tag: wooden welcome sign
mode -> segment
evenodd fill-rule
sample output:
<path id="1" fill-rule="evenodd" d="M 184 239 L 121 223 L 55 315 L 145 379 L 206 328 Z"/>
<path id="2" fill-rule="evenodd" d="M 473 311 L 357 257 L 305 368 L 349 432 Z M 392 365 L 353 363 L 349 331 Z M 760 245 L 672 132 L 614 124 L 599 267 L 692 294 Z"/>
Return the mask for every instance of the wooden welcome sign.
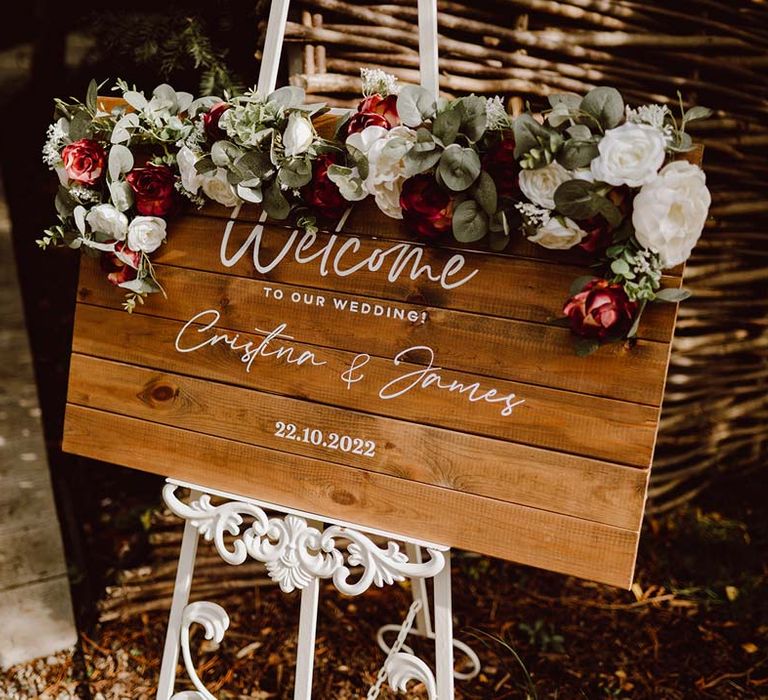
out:
<path id="1" fill-rule="evenodd" d="M 260 211 L 247 207 L 235 212 L 213 206 L 171 221 L 168 243 L 154 256 L 169 298 L 156 294 L 130 316 L 121 310 L 122 291 L 108 286 L 94 259 L 82 258 L 64 442 L 68 451 L 338 519 L 625 587 L 631 583 L 675 320 L 675 304 L 655 304 L 647 311 L 636 346 L 608 345 L 590 357 L 574 357 L 569 331 L 555 324 L 573 277 L 589 272 L 577 253 L 549 251 L 520 239 L 503 253 L 473 250 L 456 243 L 434 248 L 415 242 L 399 224 L 365 203 L 357 206 L 341 231 L 301 232 L 280 223 L 259 223 Z M 680 286 L 678 269 L 664 278 L 664 286 Z"/>

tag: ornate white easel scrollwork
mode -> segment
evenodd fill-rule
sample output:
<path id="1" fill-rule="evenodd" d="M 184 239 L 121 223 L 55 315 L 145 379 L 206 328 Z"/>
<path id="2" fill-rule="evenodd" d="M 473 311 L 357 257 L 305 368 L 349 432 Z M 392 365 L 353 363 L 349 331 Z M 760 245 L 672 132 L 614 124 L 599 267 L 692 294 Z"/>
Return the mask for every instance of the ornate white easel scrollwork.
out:
<path id="1" fill-rule="evenodd" d="M 414 602 L 404 625 L 383 627 L 378 637 L 388 656 L 367 698 L 376 698 L 385 680 L 396 691 L 405 692 L 411 682 L 423 683 L 431 700 L 453 699 L 453 641 L 450 578 L 450 553 L 448 548 L 373 530 L 366 531 L 340 522 L 321 528 L 314 525 L 318 516 L 284 509 L 253 499 L 210 490 L 205 494 L 199 486 L 169 480 L 163 491 L 164 500 L 173 513 L 186 521 L 158 688 L 157 700 L 216 700 L 198 676 L 189 646 L 192 625 L 202 624 L 206 638 L 220 644 L 230 623 L 225 610 L 213 602 L 188 603 L 197 545 L 200 537 L 214 545 L 221 558 L 231 565 L 240 565 L 250 558 L 264 563 L 268 574 L 284 592 L 302 591 L 294 700 L 310 700 L 311 694 L 319 587 L 321 580 L 330 580 L 339 591 L 348 595 L 361 595 L 373 585 L 380 587 L 410 578 L 413 584 Z M 436 674 L 404 644 L 409 633 L 435 639 L 437 663 Z M 176 666 L 180 652 L 187 673 L 195 689 L 174 693 Z M 434 579 L 435 605 L 435 628 L 433 632 L 424 579 Z M 391 648 L 383 644 L 383 633 L 392 628 L 400 632 Z M 389 540 L 385 548 L 376 544 L 368 534 L 384 536 Z M 176 494 L 181 486 L 192 490 L 187 502 Z M 406 553 L 395 540 L 407 540 Z M 461 645 L 472 661 L 476 656 Z M 214 504 L 214 495 L 226 500 Z M 265 510 L 281 512 L 270 517 Z M 429 556 L 422 561 L 422 547 Z M 477 671 L 471 673 L 454 677 L 472 677 Z"/>

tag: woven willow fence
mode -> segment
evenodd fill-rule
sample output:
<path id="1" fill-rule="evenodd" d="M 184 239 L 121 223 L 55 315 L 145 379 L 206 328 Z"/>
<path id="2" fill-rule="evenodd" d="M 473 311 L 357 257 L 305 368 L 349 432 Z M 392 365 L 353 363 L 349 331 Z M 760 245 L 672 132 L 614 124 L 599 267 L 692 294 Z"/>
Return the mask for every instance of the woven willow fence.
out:
<path id="1" fill-rule="evenodd" d="M 712 221 L 687 269 L 686 282 L 696 295 L 681 307 L 651 491 L 651 509 L 672 508 L 723 477 L 741 475 L 762 468 L 768 452 L 768 162 L 768 5 L 748 0 L 629 1 L 587 0 L 447 0 L 439 2 L 441 85 L 447 94 L 476 93 L 512 95 L 511 108 L 520 108 L 521 98 L 539 106 L 548 93 L 564 91 L 585 92 L 598 84 L 616 85 L 632 102 L 664 102 L 680 91 L 684 100 L 714 108 L 717 116 L 696 128 L 693 136 L 706 145 L 705 165 L 713 195 Z M 353 104 L 359 91 L 359 66 L 381 67 L 412 83 L 418 80 L 416 0 L 387 0 L 382 4 L 352 0 L 300 0 L 288 28 L 291 81 L 332 104 Z"/>

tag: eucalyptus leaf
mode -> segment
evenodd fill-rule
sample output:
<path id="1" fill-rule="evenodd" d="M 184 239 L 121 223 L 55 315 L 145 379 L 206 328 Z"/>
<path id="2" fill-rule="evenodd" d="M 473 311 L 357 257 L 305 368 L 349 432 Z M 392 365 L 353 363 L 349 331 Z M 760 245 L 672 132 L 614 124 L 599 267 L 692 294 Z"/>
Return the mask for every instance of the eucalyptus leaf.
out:
<path id="1" fill-rule="evenodd" d="M 298 158 L 284 164 L 280 169 L 278 173 L 278 178 L 280 182 L 292 189 L 298 189 L 308 184 L 312 178 L 312 168 L 311 163 L 306 159 Z"/>
<path id="2" fill-rule="evenodd" d="M 688 109 L 685 113 L 683 119 L 685 123 L 695 120 L 708 118 L 712 116 L 713 110 L 709 108 L 701 106 L 695 106 Z"/>
<path id="3" fill-rule="evenodd" d="M 453 233 L 456 240 L 460 242 L 469 243 L 477 241 L 483 238 L 488 231 L 488 217 L 475 200 L 467 200 L 460 203 L 454 210 L 452 222 Z"/>
<path id="4" fill-rule="evenodd" d="M 593 141 L 585 141 L 574 139 L 565 142 L 564 146 L 558 154 L 557 160 L 565 169 L 572 170 L 587 167 L 592 161 L 599 154 L 597 144 Z"/>
<path id="5" fill-rule="evenodd" d="M 242 176 L 245 179 L 249 179 L 256 178 L 263 181 L 267 175 L 273 168 L 270 158 L 266 153 L 262 153 L 255 151 L 247 151 L 236 157 L 232 165 Z"/>
<path id="6" fill-rule="evenodd" d="M 577 220 L 589 218 L 598 212 L 599 204 L 598 200 L 600 196 L 596 193 L 594 184 L 582 180 L 573 179 L 562 183 L 554 193 L 555 208 L 562 214 Z"/>
<path id="7" fill-rule="evenodd" d="M 596 118 L 604 129 L 610 129 L 615 127 L 624 119 L 625 108 L 623 98 L 616 88 L 601 86 L 593 89 L 581 101 L 580 109 Z"/>
<path id="8" fill-rule="evenodd" d="M 300 87 L 288 85 L 280 88 L 271 93 L 268 97 L 268 101 L 272 102 L 284 108 L 288 109 L 298 107 L 302 105 L 305 99 L 305 91 Z"/>
<path id="9" fill-rule="evenodd" d="M 666 302 L 675 303 L 683 301 L 691 296 L 690 290 L 683 288 L 665 288 L 656 292 L 655 297 L 658 300 Z"/>
<path id="10" fill-rule="evenodd" d="M 78 204 L 77 201 L 64 186 L 59 186 L 55 201 L 55 207 L 58 214 L 65 219 L 72 215 L 75 208 Z"/>
<path id="11" fill-rule="evenodd" d="M 131 151 L 125 146 L 121 144 L 115 144 L 110 148 L 108 160 L 108 171 L 110 180 L 114 182 L 119 179 L 120 175 L 128 172 L 134 167 L 134 157 Z"/>
<path id="12" fill-rule="evenodd" d="M 443 152 L 438 165 L 438 171 L 443 181 L 448 188 L 457 192 L 466 190 L 475 182 L 481 171 L 481 163 L 478 153 L 472 148 L 465 148 L 455 144 L 451 144 Z"/>
<path id="13" fill-rule="evenodd" d="M 461 116 L 456 109 L 448 109 L 437 114 L 434 120 L 432 128 L 432 133 L 441 140 L 444 145 L 448 146 L 454 142 L 461 126 Z"/>
<path id="14" fill-rule="evenodd" d="M 407 85 L 402 87 L 397 100 L 397 111 L 402 123 L 407 126 L 415 128 L 434 116 L 436 108 L 436 103 L 434 98 L 430 92 L 419 86 Z"/>
<path id="15" fill-rule="evenodd" d="M 475 199 L 481 206 L 487 215 L 491 216 L 496 213 L 498 205 L 498 196 L 496 186 L 491 176 L 487 172 L 482 171 L 476 182 L 474 189 L 474 195 Z"/>
<path id="16" fill-rule="evenodd" d="M 584 275 L 578 277 L 574 279 L 570 286 L 569 291 L 569 295 L 573 296 L 583 291 L 587 284 L 594 279 L 594 275 Z"/>
<path id="17" fill-rule="evenodd" d="M 238 184 L 236 188 L 237 194 L 239 197 L 245 201 L 258 204 L 262 202 L 263 198 L 262 190 L 259 188 L 254 188 L 248 187 Z"/>
<path id="18" fill-rule="evenodd" d="M 83 111 L 78 111 L 70 123 L 69 136 L 72 141 L 76 141 L 81 139 L 90 137 L 91 129 L 91 118 L 87 112 Z"/>
<path id="19" fill-rule="evenodd" d="M 211 157 L 215 165 L 219 167 L 226 167 L 234 163 L 235 160 L 240 157 L 243 153 L 242 149 L 237 146 L 233 143 L 225 140 L 215 141 L 211 149 Z"/>
<path id="20" fill-rule="evenodd" d="M 125 91 L 122 98 L 132 107 L 137 111 L 141 111 L 147 107 L 148 103 L 147 99 L 142 93 L 135 91 Z"/>
<path id="21" fill-rule="evenodd" d="M 131 135 L 128 129 L 135 128 L 139 125 L 139 118 L 137 114 L 133 113 L 128 113 L 120 118 L 113 128 L 110 140 L 112 144 L 121 143 L 130 140 Z"/>
<path id="22" fill-rule="evenodd" d="M 611 265 L 611 269 L 614 273 L 614 274 L 626 277 L 631 274 L 631 270 L 629 265 L 627 261 L 622 258 L 619 258 L 612 261 Z"/>
<path id="23" fill-rule="evenodd" d="M 85 104 L 90 111 L 94 113 L 97 111 L 98 85 L 95 80 L 91 80 L 88 86 Z"/>
<path id="24" fill-rule="evenodd" d="M 275 181 L 264 190 L 263 199 L 263 208 L 272 219 L 278 220 L 282 220 L 286 218 L 290 212 L 291 208 L 290 204 L 284 195 L 278 183 Z"/>
<path id="25" fill-rule="evenodd" d="M 532 149 L 549 140 L 551 131 L 542 125 L 530 114 L 524 113 L 517 117 L 513 124 L 513 129 L 515 141 L 515 146 L 514 157 L 518 159 Z"/>
<path id="26" fill-rule="evenodd" d="M 495 252 L 502 252 L 508 247 L 510 240 L 510 236 L 502 230 L 496 230 L 490 229 L 488 243 L 490 249 Z"/>
<path id="27" fill-rule="evenodd" d="M 593 135 L 589 127 L 584 124 L 575 124 L 566 129 L 566 132 L 570 138 L 582 141 L 585 141 L 591 139 Z"/>
<path id="28" fill-rule="evenodd" d="M 434 150 L 421 152 L 411 149 L 404 157 L 406 177 L 410 177 L 427 171 L 434 167 L 440 160 L 443 152 L 440 148 L 435 148 Z"/>
<path id="29" fill-rule="evenodd" d="M 198 174 L 203 174 L 214 171 L 217 167 L 210 155 L 206 155 L 199 159 L 195 163 L 195 169 Z"/>
<path id="30" fill-rule="evenodd" d="M 460 129 L 472 142 L 476 142 L 480 140 L 485 132 L 487 125 L 487 100 L 481 96 L 471 95 L 459 99 L 457 108 L 460 118 Z"/>
<path id="31" fill-rule="evenodd" d="M 564 105 L 569 111 L 576 111 L 580 108 L 582 97 L 576 93 L 560 93 L 556 94 L 548 95 L 548 101 L 551 107 L 554 108 L 560 105 Z"/>

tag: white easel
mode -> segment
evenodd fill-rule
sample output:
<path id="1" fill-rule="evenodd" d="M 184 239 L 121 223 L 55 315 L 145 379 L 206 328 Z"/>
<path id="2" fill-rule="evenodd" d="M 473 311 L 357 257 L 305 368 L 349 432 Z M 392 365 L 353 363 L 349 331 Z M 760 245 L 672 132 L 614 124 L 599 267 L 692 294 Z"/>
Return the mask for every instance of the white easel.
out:
<path id="1" fill-rule="evenodd" d="M 341 593 L 358 596 L 372 585 L 382 586 L 410 578 L 414 601 L 403 624 L 382 626 L 377 641 L 387 656 L 375 683 L 367 693 L 368 700 L 376 699 L 385 680 L 397 691 L 405 692 L 410 681 L 423 682 L 430 700 L 452 700 L 454 679 L 469 679 L 480 673 L 480 660 L 470 648 L 453 638 L 449 547 L 360 526 L 170 479 L 162 494 L 167 505 L 185 524 L 157 692 L 157 700 L 216 700 L 197 675 L 190 648 L 190 629 L 193 624 L 203 625 L 207 639 L 220 643 L 230 622 L 226 612 L 217 603 L 189 601 L 199 536 L 213 542 L 219 555 L 229 564 L 238 565 L 251 558 L 265 563 L 269 576 L 286 592 L 301 590 L 301 600 L 294 700 L 311 700 L 319 589 L 321 580 L 330 580 Z M 260 94 L 267 95 L 275 89 L 290 0 L 272 0 L 258 87 Z M 438 95 L 437 0 L 418 0 L 421 85 L 433 94 Z M 409 633 L 435 640 L 436 669 L 435 673 L 404 643 Z M 175 692 L 176 669 L 180 653 L 195 691 Z M 464 673 L 454 672 L 454 646 L 470 659 L 471 671 Z M 428 577 L 434 580 L 434 629 L 426 583 Z M 188 503 L 177 497 L 178 488 L 190 488 Z M 379 547 L 368 535 L 387 538 L 387 548 Z M 399 633 L 391 647 L 385 642 L 385 635 L 395 631 Z M 406 543 L 406 552 L 401 551 L 398 541 Z M 426 562 L 422 558 L 423 549 L 429 554 Z M 281 514 L 270 517 L 266 510 Z M 214 504 L 212 498 L 225 499 Z M 245 518 L 253 521 L 245 527 Z M 340 548 L 337 541 L 348 543 Z"/>

